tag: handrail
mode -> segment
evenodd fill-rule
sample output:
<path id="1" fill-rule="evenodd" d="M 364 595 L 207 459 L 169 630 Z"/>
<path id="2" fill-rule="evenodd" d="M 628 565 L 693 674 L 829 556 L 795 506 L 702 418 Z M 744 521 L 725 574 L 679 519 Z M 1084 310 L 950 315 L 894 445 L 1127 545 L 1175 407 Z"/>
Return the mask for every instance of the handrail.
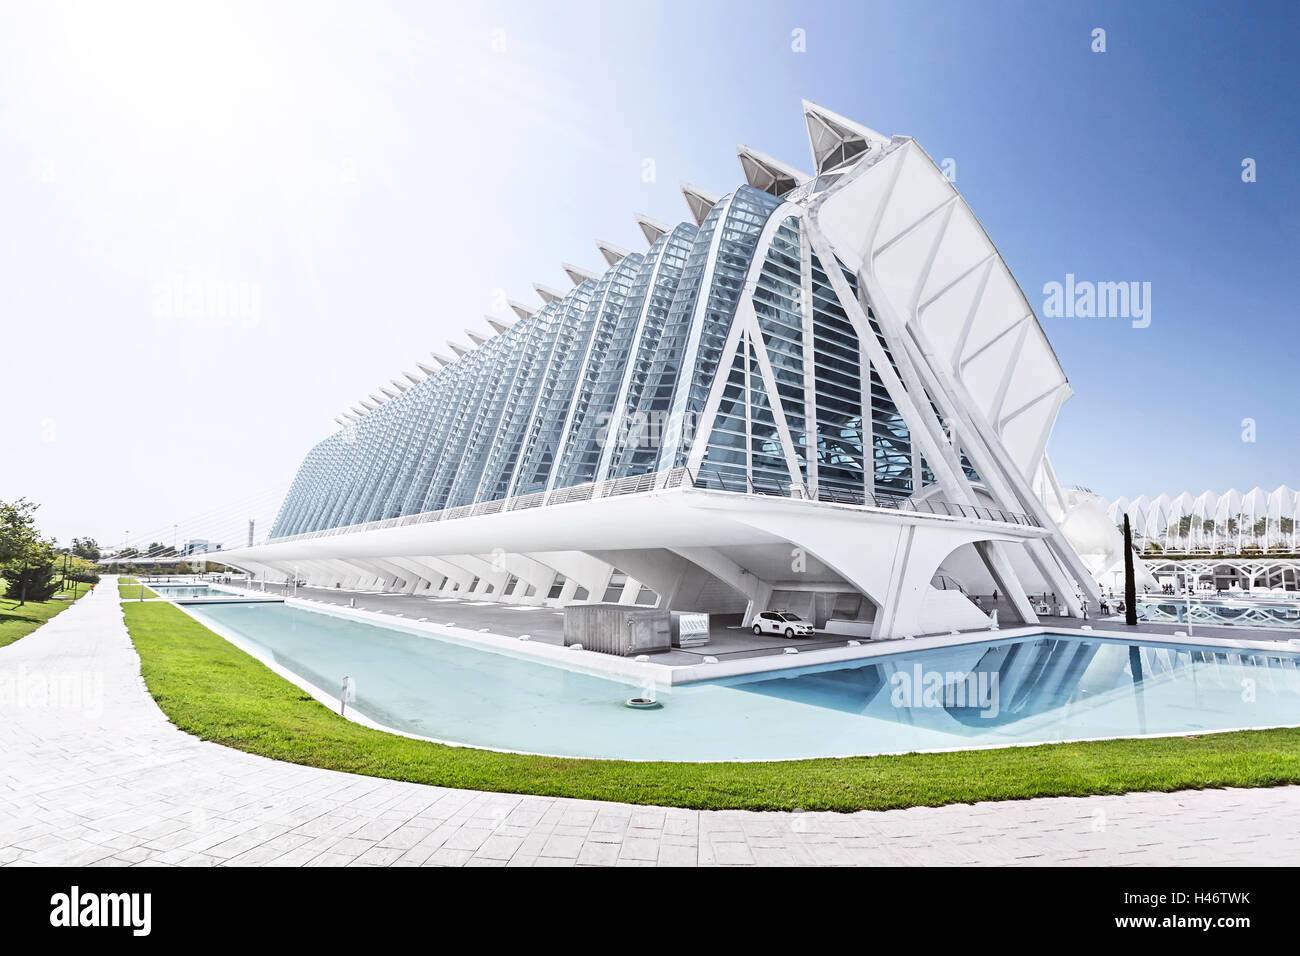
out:
<path id="1" fill-rule="evenodd" d="M 829 484 L 819 486 L 815 493 L 802 482 L 784 480 L 775 476 L 746 474 L 739 490 L 734 485 L 742 480 L 740 475 L 732 475 L 730 481 L 722 469 L 714 465 L 701 466 L 698 475 L 683 467 L 554 489 L 533 491 L 508 498 L 490 500 L 433 511 L 386 518 L 355 525 L 349 525 L 268 539 L 267 543 L 285 543 L 335 535 L 524 510 L 538 507 L 685 487 L 733 494 L 788 498 L 878 509 L 1033 526 L 1039 524 L 1027 515 L 994 508 L 871 493 L 859 488 L 850 489 Z"/>

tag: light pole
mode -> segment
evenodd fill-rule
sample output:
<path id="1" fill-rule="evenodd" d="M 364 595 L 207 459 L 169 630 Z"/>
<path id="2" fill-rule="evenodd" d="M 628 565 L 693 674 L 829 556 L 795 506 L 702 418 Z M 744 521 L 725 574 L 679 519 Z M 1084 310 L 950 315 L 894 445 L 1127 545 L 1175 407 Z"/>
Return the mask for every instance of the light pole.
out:
<path id="1" fill-rule="evenodd" d="M 1189 568 L 1185 568 L 1184 572 L 1186 592 L 1187 612 L 1187 631 L 1188 637 L 1193 637 L 1192 605 L 1192 576 L 1193 572 Z"/>

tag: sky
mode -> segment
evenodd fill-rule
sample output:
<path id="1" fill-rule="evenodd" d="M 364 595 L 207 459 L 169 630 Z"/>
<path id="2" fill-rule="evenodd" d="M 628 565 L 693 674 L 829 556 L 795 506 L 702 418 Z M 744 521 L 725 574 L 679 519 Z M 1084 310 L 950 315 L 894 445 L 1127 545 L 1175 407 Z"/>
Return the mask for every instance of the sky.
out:
<path id="1" fill-rule="evenodd" d="M 0 2 L 0 384 L 6 434 L 0 446 L 0 499 L 34 499 L 46 534 L 140 545 L 176 534 L 238 544 L 252 517 L 262 538 L 303 455 L 350 405 L 505 309 L 506 298 L 537 304 L 532 283 L 568 288 L 560 262 L 602 267 L 595 240 L 644 249 L 634 213 L 674 223 L 687 218 L 681 180 L 724 194 L 743 182 L 734 147 L 741 142 L 807 170 L 811 165 L 799 101 L 806 98 L 888 134 L 908 134 L 953 171 L 955 182 L 1027 293 L 1074 387 L 1048 447 L 1061 480 L 1110 496 L 1300 484 L 1300 353 L 1295 286 L 1300 238 L 1300 68 L 1291 48 L 1300 26 L 1295 3 L 721 2 L 614 3 L 50 2 Z M 1150 283 L 1149 320 L 1044 316 L 1044 286 L 1064 279 Z"/>

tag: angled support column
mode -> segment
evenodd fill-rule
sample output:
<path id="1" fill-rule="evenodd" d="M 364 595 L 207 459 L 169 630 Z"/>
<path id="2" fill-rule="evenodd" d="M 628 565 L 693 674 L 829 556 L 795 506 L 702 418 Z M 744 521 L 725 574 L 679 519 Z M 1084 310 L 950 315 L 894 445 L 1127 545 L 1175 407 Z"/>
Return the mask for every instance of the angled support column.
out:
<path id="1" fill-rule="evenodd" d="M 1010 561 L 998 542 L 988 541 L 976 541 L 975 546 L 976 551 L 984 562 L 995 582 L 1011 603 L 1014 610 L 1020 621 L 1026 624 L 1038 624 L 1039 620 L 1027 595 L 1012 567 Z"/>
<path id="2" fill-rule="evenodd" d="M 699 566 L 746 596 L 748 601 L 741 626 L 750 627 L 756 615 L 766 609 L 771 600 L 773 587 L 714 548 L 695 547 L 673 549 L 674 553 Z"/>
<path id="3" fill-rule="evenodd" d="M 942 562 L 957 548 L 989 538 L 989 532 L 952 523 L 892 516 L 858 521 L 848 528 L 843 516 L 834 512 L 799 514 L 754 511 L 737 517 L 746 523 L 798 545 L 832 569 L 877 606 L 872 639 L 892 639 L 952 629 L 970 629 L 987 626 L 989 619 L 964 596 L 948 597 L 959 592 L 941 592 L 930 585 Z"/>
<path id="4" fill-rule="evenodd" d="M 468 554 L 443 555 L 445 560 L 458 564 L 470 571 L 479 579 L 479 587 L 471 594 L 475 597 L 488 597 L 497 598 L 503 589 L 508 573 L 503 566 L 498 566 L 491 556 L 483 556 Z M 487 589 L 487 585 L 492 587 L 491 593 Z"/>
<path id="5" fill-rule="evenodd" d="M 698 567 L 679 555 L 663 549 L 638 551 L 593 551 L 592 555 L 626 572 L 632 579 L 651 588 L 659 595 L 658 608 L 676 609 L 676 598 L 687 575 Z"/>
<path id="6" fill-rule="evenodd" d="M 460 565 L 450 562 L 443 556 L 418 555 L 407 559 L 418 565 L 426 568 L 433 574 L 429 579 L 436 584 L 441 582 L 441 578 L 446 578 L 448 582 L 447 588 L 435 592 L 446 596 L 453 593 L 452 584 L 459 584 L 462 591 L 455 593 L 467 592 L 473 577 L 472 573 Z"/>
<path id="7" fill-rule="evenodd" d="M 588 601 L 598 602 L 602 599 L 614 570 L 612 566 L 587 553 L 578 551 L 557 551 L 553 552 L 530 552 L 526 556 L 540 563 L 553 568 L 567 579 L 559 599 L 560 604 L 571 602 L 579 585 L 588 591 Z"/>

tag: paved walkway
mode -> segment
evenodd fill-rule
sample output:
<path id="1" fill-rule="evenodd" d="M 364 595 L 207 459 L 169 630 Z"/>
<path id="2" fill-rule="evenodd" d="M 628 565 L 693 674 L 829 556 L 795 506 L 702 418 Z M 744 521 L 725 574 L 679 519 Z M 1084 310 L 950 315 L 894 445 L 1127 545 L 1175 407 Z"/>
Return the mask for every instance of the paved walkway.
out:
<path id="1" fill-rule="evenodd" d="M 44 627 L 0 652 L 0 864 L 89 865 L 449 865 L 1056 864 L 1293 864 L 1300 861 L 1300 787 L 1036 800 L 848 814 L 709 812 L 443 789 L 284 764 L 200 741 L 173 728 L 147 694 L 112 586 L 103 586 Z"/>

